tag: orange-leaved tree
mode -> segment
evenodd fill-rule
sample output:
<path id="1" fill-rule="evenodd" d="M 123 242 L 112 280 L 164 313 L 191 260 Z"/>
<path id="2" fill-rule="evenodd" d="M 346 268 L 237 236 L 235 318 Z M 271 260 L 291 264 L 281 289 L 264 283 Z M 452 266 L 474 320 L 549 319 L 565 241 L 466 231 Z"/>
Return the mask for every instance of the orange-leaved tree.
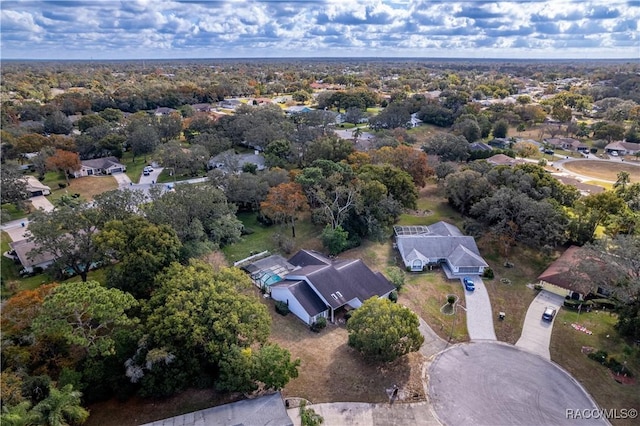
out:
<path id="1" fill-rule="evenodd" d="M 69 184 L 69 173 L 79 170 L 82 166 L 79 157 L 78 153 L 59 149 L 57 149 L 55 154 L 46 160 L 46 167 L 51 170 L 56 170 L 64 173 L 68 186 Z"/>
<path id="2" fill-rule="evenodd" d="M 298 183 L 292 182 L 287 183 L 283 183 L 270 189 L 266 199 L 260 205 L 263 213 L 271 219 L 279 223 L 290 223 L 292 228 L 292 237 L 295 238 L 295 221 L 301 214 L 309 209 L 307 199 L 303 192 L 302 188 Z"/>

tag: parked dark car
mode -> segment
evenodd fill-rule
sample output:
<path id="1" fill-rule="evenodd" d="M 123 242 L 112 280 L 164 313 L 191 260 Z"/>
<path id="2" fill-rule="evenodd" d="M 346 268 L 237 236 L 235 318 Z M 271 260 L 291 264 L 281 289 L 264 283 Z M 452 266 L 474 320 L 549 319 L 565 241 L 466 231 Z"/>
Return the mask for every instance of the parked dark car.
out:
<path id="1" fill-rule="evenodd" d="M 542 319 L 546 321 L 551 322 L 553 319 L 556 313 L 556 309 L 555 309 L 551 307 L 546 307 L 544 312 L 542 316 Z"/>

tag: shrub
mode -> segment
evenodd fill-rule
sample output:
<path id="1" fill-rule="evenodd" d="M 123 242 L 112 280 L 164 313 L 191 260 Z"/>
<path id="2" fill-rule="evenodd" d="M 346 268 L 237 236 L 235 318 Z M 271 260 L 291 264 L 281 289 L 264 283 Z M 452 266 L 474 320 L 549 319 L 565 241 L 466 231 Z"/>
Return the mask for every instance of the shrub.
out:
<path id="1" fill-rule="evenodd" d="M 399 268 L 395 266 L 387 267 L 385 271 L 391 282 L 397 290 L 401 289 L 405 283 L 405 275 L 403 271 Z"/>
<path id="2" fill-rule="evenodd" d="M 493 279 L 495 275 L 494 276 L 494 272 L 492 268 L 486 268 L 483 273 L 483 277 L 489 279 Z"/>
<path id="3" fill-rule="evenodd" d="M 254 233 L 255 232 L 252 228 L 248 227 L 244 226 L 241 231 L 241 235 L 250 235 Z"/>
<path id="4" fill-rule="evenodd" d="M 38 266 L 34 266 L 33 269 L 33 274 L 36 275 L 43 273 L 44 269 L 42 267 Z"/>
<path id="5" fill-rule="evenodd" d="M 66 188 L 67 184 L 66 186 L 66 183 L 58 183 L 59 188 L 62 189 Z"/>
<path id="6" fill-rule="evenodd" d="M 607 352 L 602 350 L 598 350 L 598 351 L 587 354 L 589 358 L 598 362 L 601 364 L 605 365 L 607 361 L 608 354 Z"/>
<path id="7" fill-rule="evenodd" d="M 276 301 L 275 305 L 275 309 L 277 313 L 284 316 L 288 315 L 290 311 L 287 304 L 284 302 L 280 301 Z"/>
<path id="8" fill-rule="evenodd" d="M 595 298 L 597 299 L 592 299 L 588 301 L 597 307 L 603 307 L 609 309 L 614 309 L 616 308 L 616 304 L 613 300 L 605 298 Z"/>
<path id="9" fill-rule="evenodd" d="M 392 302 L 396 303 L 398 299 L 398 296 L 397 291 L 393 291 L 389 294 L 389 298 Z"/>
<path id="10" fill-rule="evenodd" d="M 457 298 L 453 295 L 449 295 L 447 298 L 447 303 L 450 303 L 448 304 L 453 305 L 455 303 L 456 299 Z"/>
<path id="11" fill-rule="evenodd" d="M 534 289 L 537 291 L 541 291 L 543 288 L 543 287 L 540 283 L 534 285 Z"/>
<path id="12" fill-rule="evenodd" d="M 311 326 L 311 330 L 315 332 L 319 332 L 326 327 L 327 323 L 327 319 L 323 317 L 319 317 Z"/>

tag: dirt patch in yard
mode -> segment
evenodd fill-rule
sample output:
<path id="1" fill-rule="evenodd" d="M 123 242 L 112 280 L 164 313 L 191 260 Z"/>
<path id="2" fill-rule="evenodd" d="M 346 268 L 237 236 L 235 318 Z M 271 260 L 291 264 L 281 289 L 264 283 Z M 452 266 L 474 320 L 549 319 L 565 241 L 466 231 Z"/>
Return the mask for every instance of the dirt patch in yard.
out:
<path id="1" fill-rule="evenodd" d="M 283 317 L 275 312 L 272 300 L 264 300 L 268 307 L 272 317 L 272 332 L 270 340 L 288 349 L 293 357 L 301 359 L 300 375 L 288 383 L 283 392 L 284 397 L 298 397 L 307 399 L 314 403 L 331 402 L 385 402 L 389 400 L 385 390 L 397 384 L 403 392 L 410 395 L 411 402 L 425 400 L 425 395 L 421 377 L 424 357 L 418 353 L 406 355 L 391 363 L 374 363 L 367 360 L 347 344 L 347 331 L 345 327 L 331 324 L 319 333 L 315 333 L 292 314 Z"/>
<path id="2" fill-rule="evenodd" d="M 113 190 L 118 188 L 118 185 L 115 179 L 111 176 L 96 177 L 95 176 L 70 179 L 70 185 L 65 188 L 52 188 L 52 194 L 48 197 L 53 203 L 53 200 L 58 199 L 64 195 L 68 195 L 79 194 L 84 200 L 91 201 L 97 195 L 107 191 Z"/>

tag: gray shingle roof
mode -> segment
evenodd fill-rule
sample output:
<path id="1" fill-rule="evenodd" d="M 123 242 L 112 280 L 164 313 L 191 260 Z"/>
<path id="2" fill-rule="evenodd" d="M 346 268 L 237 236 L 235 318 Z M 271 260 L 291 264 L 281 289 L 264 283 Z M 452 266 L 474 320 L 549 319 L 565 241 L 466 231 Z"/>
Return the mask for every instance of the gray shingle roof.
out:
<path id="1" fill-rule="evenodd" d="M 328 309 L 324 303 L 307 283 L 305 280 L 283 280 L 272 286 L 272 288 L 277 287 L 286 287 L 309 315 L 314 316 Z"/>
<path id="2" fill-rule="evenodd" d="M 488 266 L 481 256 L 473 237 L 463 235 L 458 228 L 444 221 L 440 221 L 432 225 L 424 227 L 426 231 L 417 234 L 405 233 L 403 227 L 394 227 L 396 234 L 396 243 L 406 265 L 417 259 L 424 262 L 428 260 L 432 262 L 447 258 L 451 265 L 459 267 L 468 266 Z"/>
<path id="3" fill-rule="evenodd" d="M 372 271 L 360 260 L 344 260 L 333 262 L 318 253 L 306 251 L 300 251 L 288 261 L 293 264 L 302 266 L 301 268 L 291 272 L 287 277 L 291 279 L 307 279 L 315 291 L 334 309 L 341 307 L 353 299 L 357 299 L 362 302 L 374 296 L 378 297 L 393 291 L 395 287 L 381 274 L 377 274 Z"/>
<path id="4" fill-rule="evenodd" d="M 294 426 L 287 413 L 281 394 L 278 392 L 273 394 L 263 396 L 253 399 L 248 399 L 186 414 L 149 423 L 142 426 L 194 426 L 198 425 L 217 426 L 269 426 L 273 425 L 284 426 Z"/>
<path id="5" fill-rule="evenodd" d="M 125 166 L 115 157 L 111 156 L 107 157 L 89 160 L 85 160 L 80 163 L 84 166 L 100 169 L 106 169 L 112 166 Z"/>

